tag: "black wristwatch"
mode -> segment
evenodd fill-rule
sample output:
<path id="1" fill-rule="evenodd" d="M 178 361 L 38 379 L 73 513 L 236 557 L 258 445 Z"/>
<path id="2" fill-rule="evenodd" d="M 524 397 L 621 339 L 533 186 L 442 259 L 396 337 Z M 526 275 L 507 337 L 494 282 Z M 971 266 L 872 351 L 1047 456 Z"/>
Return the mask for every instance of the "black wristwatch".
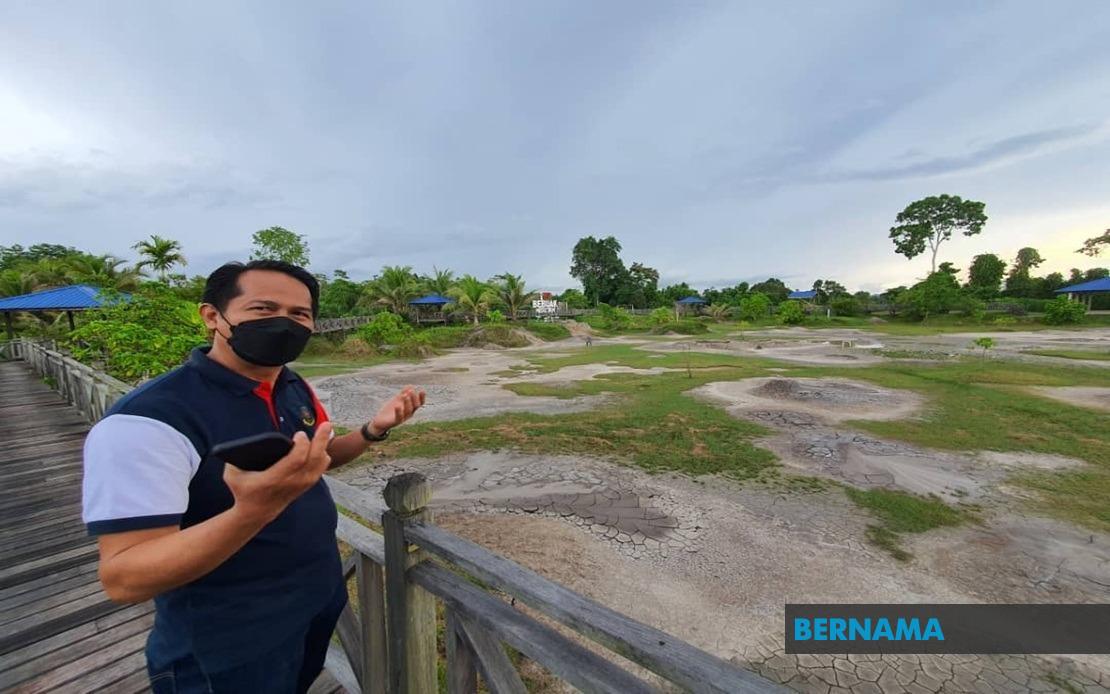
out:
<path id="1" fill-rule="evenodd" d="M 379 436 L 375 436 L 370 432 L 369 427 L 370 422 L 366 422 L 361 428 L 361 436 L 368 442 L 378 442 L 386 440 L 389 436 L 390 430 L 388 429 Z"/>

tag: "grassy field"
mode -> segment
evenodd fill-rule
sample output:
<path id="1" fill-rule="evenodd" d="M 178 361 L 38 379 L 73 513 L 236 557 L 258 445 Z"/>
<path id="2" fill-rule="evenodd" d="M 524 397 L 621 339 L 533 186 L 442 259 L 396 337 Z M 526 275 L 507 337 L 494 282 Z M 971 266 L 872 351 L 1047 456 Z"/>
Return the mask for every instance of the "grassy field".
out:
<path id="1" fill-rule="evenodd" d="M 1052 349 L 1043 349 L 1039 350 L 1029 350 L 1025 353 L 1050 357 L 1055 357 L 1076 360 L 1085 360 L 1110 361 L 1110 351 L 1078 350 Z"/>

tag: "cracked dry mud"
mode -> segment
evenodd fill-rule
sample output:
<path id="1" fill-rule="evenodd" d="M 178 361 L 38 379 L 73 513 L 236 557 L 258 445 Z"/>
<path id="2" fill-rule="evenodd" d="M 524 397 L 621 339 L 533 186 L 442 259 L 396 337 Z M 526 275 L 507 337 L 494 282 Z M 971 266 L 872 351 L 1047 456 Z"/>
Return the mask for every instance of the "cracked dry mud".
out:
<path id="1" fill-rule="evenodd" d="M 764 441 L 787 465 L 856 485 L 934 492 L 951 501 L 974 499 L 982 509 L 978 523 L 905 537 L 903 544 L 916 558 L 901 564 L 866 542 L 866 528 L 873 520 L 835 488 L 807 494 L 714 478 L 693 479 L 675 474 L 652 475 L 602 459 L 568 456 L 532 456 L 504 450 L 389 462 L 337 471 L 340 477 L 376 493 L 394 473 L 416 469 L 433 481 L 437 516 L 445 526 L 601 602 L 802 692 L 937 692 L 1110 691 L 1110 659 L 1104 656 L 794 656 L 783 653 L 783 604 L 790 602 L 1105 602 L 1110 599 L 1110 537 L 1018 511 L 1005 474 L 1020 467 L 1062 468 L 1080 463 L 1057 456 L 1005 453 L 940 453 L 851 431 L 843 421 L 878 416 L 907 417 L 923 405 L 915 396 L 845 379 L 796 379 L 767 386 L 774 379 L 750 379 L 690 394 L 721 404 L 733 414 L 765 423 L 776 433 Z M 390 379 L 390 383 L 453 382 L 458 401 L 429 416 L 448 419 L 474 415 L 463 403 L 473 396 L 480 411 L 487 395 L 473 386 L 503 382 L 494 373 L 517 361 L 510 355 L 469 351 L 435 359 Z M 613 368 L 596 364 L 539 376 L 552 382 L 586 379 Z M 346 395 L 345 376 L 332 384 L 332 406 L 365 397 L 362 385 Z M 546 406 L 526 399 L 497 402 L 508 411 L 522 404 Z M 476 364 L 467 374 L 435 370 Z M 552 413 L 571 402 L 552 403 Z"/>

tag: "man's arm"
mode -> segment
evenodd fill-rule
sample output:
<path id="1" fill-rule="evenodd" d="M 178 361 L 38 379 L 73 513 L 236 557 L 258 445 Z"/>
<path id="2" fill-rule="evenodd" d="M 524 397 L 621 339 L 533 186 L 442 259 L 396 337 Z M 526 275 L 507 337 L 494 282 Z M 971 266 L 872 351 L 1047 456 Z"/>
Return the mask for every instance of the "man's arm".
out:
<path id="1" fill-rule="evenodd" d="M 112 600 L 120 602 L 140 602 L 204 576 L 228 559 L 277 516 L 294 500 L 319 480 L 331 462 L 326 450 L 331 434 L 331 423 L 323 423 L 311 442 L 305 434 L 297 432 L 291 452 L 264 472 L 246 472 L 225 464 L 224 477 L 236 501 L 231 509 L 187 529 L 164 527 L 101 535 L 99 542 L 100 559 L 99 576 L 106 593 Z"/>
<path id="2" fill-rule="evenodd" d="M 371 435 L 378 436 L 406 421 L 425 403 L 426 396 L 424 390 L 417 390 L 412 386 L 407 386 L 386 403 L 385 403 L 368 425 Z M 331 466 L 333 469 L 357 458 L 365 452 L 370 444 L 363 437 L 360 431 L 356 430 L 347 434 L 335 437 L 328 446 L 328 453 L 332 460 Z"/>

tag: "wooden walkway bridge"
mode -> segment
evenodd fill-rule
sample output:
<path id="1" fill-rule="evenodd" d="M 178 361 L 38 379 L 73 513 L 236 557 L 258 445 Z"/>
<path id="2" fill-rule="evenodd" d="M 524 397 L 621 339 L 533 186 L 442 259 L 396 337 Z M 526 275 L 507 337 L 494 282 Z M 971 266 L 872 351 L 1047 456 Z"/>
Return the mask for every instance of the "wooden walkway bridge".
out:
<path id="1" fill-rule="evenodd" d="M 108 692 L 124 694 L 149 690 L 143 648 L 153 620 L 153 604 L 122 605 L 111 602 L 101 590 L 97 574 L 97 545 L 87 534 L 81 519 L 81 461 L 83 440 L 89 428 L 86 418 L 21 361 L 0 361 L 0 522 L 0 692 Z M 313 688 L 313 694 L 343 691 L 327 673 Z"/>

